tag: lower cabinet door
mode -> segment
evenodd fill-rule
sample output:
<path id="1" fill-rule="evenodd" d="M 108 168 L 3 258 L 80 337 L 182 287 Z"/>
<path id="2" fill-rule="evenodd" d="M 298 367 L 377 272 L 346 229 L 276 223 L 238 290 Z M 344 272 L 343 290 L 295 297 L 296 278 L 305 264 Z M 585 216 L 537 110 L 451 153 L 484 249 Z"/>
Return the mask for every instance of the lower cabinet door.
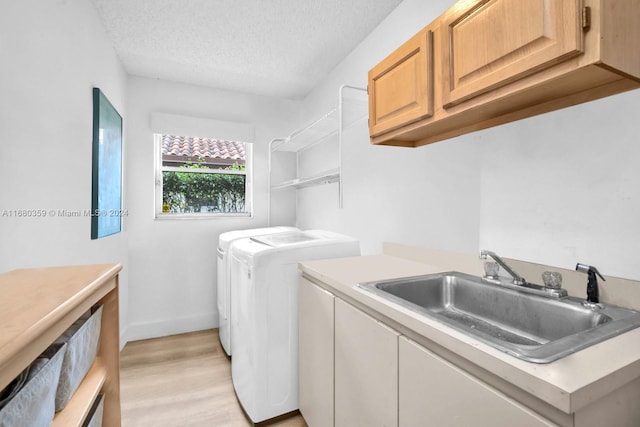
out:
<path id="1" fill-rule="evenodd" d="M 398 425 L 398 402 L 397 398 L 398 384 L 398 333 L 342 300 L 336 298 L 335 303 L 335 427 L 394 427 Z"/>
<path id="2" fill-rule="evenodd" d="M 399 425 L 403 427 L 419 426 L 448 427 L 490 426 L 495 427 L 544 427 L 557 426 L 544 418 L 419 345 L 401 336 L 399 342 Z"/>
<path id="3" fill-rule="evenodd" d="M 309 427 L 332 427 L 334 422 L 334 295 L 303 278 L 300 285 L 299 294 L 299 409 Z"/>

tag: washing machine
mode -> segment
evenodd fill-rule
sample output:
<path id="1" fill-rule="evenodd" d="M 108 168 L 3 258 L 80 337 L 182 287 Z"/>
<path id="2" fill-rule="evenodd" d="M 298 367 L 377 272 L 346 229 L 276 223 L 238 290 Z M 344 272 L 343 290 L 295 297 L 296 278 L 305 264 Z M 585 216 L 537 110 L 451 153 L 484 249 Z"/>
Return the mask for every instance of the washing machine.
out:
<path id="1" fill-rule="evenodd" d="M 229 260 L 228 253 L 230 245 L 236 240 L 249 237 L 295 231 L 300 231 L 294 227 L 277 226 L 275 227 L 270 227 L 231 231 L 223 233 L 219 237 L 217 252 L 217 302 L 219 326 L 219 337 L 223 348 L 227 355 L 231 356 L 230 329 L 230 304 Z"/>
<path id="2" fill-rule="evenodd" d="M 245 411 L 254 423 L 260 422 L 298 409 L 298 294 L 300 275 L 298 265 L 300 261 L 353 256 L 360 256 L 359 243 L 356 239 L 336 233 L 320 230 L 310 230 L 241 239 L 235 241 L 230 250 L 231 266 L 231 301 L 232 309 L 231 340 L 233 349 L 232 368 L 232 379 L 236 394 Z"/>

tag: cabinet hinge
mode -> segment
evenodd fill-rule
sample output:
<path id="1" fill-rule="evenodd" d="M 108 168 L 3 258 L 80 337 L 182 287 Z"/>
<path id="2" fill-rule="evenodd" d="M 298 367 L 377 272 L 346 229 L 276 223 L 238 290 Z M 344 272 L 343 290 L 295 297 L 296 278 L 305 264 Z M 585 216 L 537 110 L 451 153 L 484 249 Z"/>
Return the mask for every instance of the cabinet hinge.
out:
<path id="1" fill-rule="evenodd" d="M 591 25 L 591 9 L 589 6 L 585 6 L 582 10 L 582 27 L 584 31 L 588 31 L 590 29 Z"/>

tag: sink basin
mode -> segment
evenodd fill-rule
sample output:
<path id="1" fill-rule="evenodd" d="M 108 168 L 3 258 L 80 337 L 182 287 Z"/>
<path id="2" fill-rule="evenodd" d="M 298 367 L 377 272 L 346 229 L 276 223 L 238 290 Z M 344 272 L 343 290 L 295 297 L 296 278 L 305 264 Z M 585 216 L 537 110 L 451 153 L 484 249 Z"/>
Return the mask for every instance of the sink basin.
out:
<path id="1" fill-rule="evenodd" d="M 602 304 L 600 308 L 593 308 L 583 305 L 583 300 L 570 297 L 560 299 L 550 298 L 521 291 L 513 286 L 507 287 L 488 282 L 479 277 L 456 272 L 438 274 L 360 284 L 361 288 L 385 299 L 429 318 L 434 319 L 520 359 L 536 363 L 548 363 L 627 331 L 640 326 L 640 312 Z"/>

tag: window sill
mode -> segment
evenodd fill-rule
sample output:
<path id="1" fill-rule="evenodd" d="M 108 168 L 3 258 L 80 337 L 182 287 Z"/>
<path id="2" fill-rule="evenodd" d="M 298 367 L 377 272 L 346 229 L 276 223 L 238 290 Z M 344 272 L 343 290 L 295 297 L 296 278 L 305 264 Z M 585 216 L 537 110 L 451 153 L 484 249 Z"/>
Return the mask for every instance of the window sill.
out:
<path id="1" fill-rule="evenodd" d="M 247 218 L 251 218 L 253 217 L 252 213 L 193 213 L 191 214 L 187 213 L 181 214 L 177 213 L 173 214 L 169 213 L 155 213 L 155 220 L 215 220 L 226 219 Z"/>

